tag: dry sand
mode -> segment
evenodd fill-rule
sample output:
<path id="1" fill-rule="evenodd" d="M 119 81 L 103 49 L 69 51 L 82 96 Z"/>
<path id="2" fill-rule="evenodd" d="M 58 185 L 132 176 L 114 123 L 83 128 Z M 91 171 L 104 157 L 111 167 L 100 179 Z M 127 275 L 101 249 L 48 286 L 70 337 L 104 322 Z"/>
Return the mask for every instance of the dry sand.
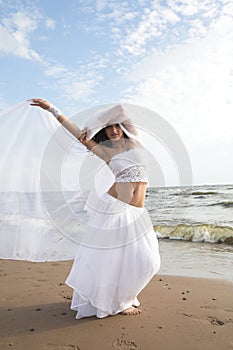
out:
<path id="1" fill-rule="evenodd" d="M 64 285 L 64 281 L 70 269 L 72 262 L 34 263 L 20 261 L 0 260 L 0 274 L 1 286 L 0 297 L 1 303 L 0 326 L 0 349 L 35 350 L 93 350 L 97 349 L 106 350 L 116 349 L 131 350 L 233 350 L 233 284 L 222 281 L 157 275 L 139 296 L 142 306 L 142 314 L 135 316 L 128 316 L 118 315 L 100 319 L 94 317 L 76 320 L 74 312 L 70 310 L 71 289 Z"/>

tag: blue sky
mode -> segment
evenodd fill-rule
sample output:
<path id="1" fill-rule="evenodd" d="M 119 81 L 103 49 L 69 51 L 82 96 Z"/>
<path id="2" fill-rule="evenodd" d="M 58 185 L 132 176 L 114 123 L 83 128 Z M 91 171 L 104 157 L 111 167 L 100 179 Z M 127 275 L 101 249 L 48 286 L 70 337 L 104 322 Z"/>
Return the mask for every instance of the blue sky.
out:
<path id="1" fill-rule="evenodd" d="M 229 0 L 136 0 L 128 1 L 94 0 L 58 1 L 52 0 L 24 1 L 14 1 L 0 0 L 0 109 L 4 109 L 21 101 L 33 97 L 43 97 L 51 101 L 64 111 L 69 116 L 80 110 L 100 104 L 123 101 L 137 104 L 152 109 L 164 117 L 177 131 L 184 143 L 192 161 L 195 184 L 214 183 L 232 183 L 233 164 L 232 160 L 233 144 L 232 132 L 233 128 L 233 110 L 232 105 L 233 83 L 233 3 Z"/>

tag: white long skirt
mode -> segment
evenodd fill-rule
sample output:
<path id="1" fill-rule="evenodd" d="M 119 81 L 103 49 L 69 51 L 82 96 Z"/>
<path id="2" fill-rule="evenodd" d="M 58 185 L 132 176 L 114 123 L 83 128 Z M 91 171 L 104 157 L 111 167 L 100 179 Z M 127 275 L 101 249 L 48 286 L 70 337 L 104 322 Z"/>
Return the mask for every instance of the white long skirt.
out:
<path id="1" fill-rule="evenodd" d="M 69 275 L 65 283 L 74 289 L 72 301 L 71 305 L 71 309 L 77 311 L 76 319 L 85 317 L 94 316 L 101 318 L 119 313 L 133 305 L 139 306 L 138 295 L 160 268 L 160 257 L 158 247 L 158 241 L 155 233 L 148 213 L 146 209 L 132 206 L 119 201 L 106 193 L 101 200 L 103 205 L 101 210 L 89 208 L 89 213 L 90 217 L 87 235 L 90 242 L 90 232 L 95 234 L 94 245 L 80 244 L 78 248 L 76 257 Z M 99 244 L 96 244 L 98 235 L 99 230 L 101 232 Z M 108 244 L 103 244 L 107 242 L 111 242 Z"/>

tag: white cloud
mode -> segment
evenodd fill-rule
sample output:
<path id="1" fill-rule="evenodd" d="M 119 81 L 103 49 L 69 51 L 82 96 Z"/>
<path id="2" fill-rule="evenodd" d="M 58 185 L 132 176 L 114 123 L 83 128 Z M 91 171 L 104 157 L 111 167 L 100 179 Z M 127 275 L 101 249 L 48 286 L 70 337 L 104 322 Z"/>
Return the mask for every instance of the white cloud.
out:
<path id="1" fill-rule="evenodd" d="M 99 72 L 105 68 L 106 64 L 106 59 L 103 57 L 97 57 L 93 52 L 92 54 L 91 61 L 80 64 L 78 68 L 74 69 L 49 58 L 44 58 L 36 51 L 32 47 L 31 38 L 37 29 L 39 34 L 40 27 L 43 25 L 48 29 L 55 29 L 55 21 L 52 19 L 41 15 L 38 9 L 34 10 L 35 15 L 31 15 L 29 11 L 23 10 L 17 11 L 16 5 L 13 10 L 6 15 L 4 17 L 1 21 L 0 28 L 0 54 L 5 55 L 11 55 L 30 60 L 36 60 L 41 66 L 45 77 L 39 86 L 43 86 L 47 89 L 51 87 L 58 92 L 58 96 L 61 95 L 71 102 L 83 101 L 88 100 L 94 91 L 94 88 L 102 78 Z M 46 36 L 40 35 L 36 38 L 41 41 L 49 39 Z M 0 102 L 0 106 L 4 104 Z"/>
<path id="2" fill-rule="evenodd" d="M 143 54 L 145 51 L 145 44 L 150 40 L 155 37 L 161 36 L 161 25 L 162 23 L 158 13 L 157 9 L 153 10 L 149 10 L 143 15 L 141 20 L 137 27 L 129 30 L 127 36 L 123 38 L 120 44 L 120 51 L 123 55 L 126 50 L 133 55 L 137 56 Z"/>
<path id="3" fill-rule="evenodd" d="M 78 102 L 88 100 L 89 96 L 93 94 L 95 86 L 96 86 L 100 78 L 99 74 L 93 69 L 95 68 L 90 65 L 86 67 L 80 67 L 80 70 L 72 70 L 68 68 L 58 64 L 54 63 L 55 64 L 48 64 L 44 72 L 45 76 L 53 78 L 56 82 L 56 90 L 59 90 L 64 98 L 69 101 Z M 100 67 L 101 69 L 101 60 L 100 62 Z"/>
<path id="4" fill-rule="evenodd" d="M 2 25 L 0 25 L 0 52 L 3 54 L 9 54 L 23 58 L 35 60 L 41 62 L 43 61 L 39 54 L 34 50 L 30 46 L 29 34 L 37 29 L 37 20 L 25 13 L 20 11 L 15 13 L 11 16 L 2 20 Z"/>
<path id="5" fill-rule="evenodd" d="M 96 0 L 95 2 L 96 10 L 99 12 L 104 10 L 107 6 L 107 2 L 104 0 Z"/>
<path id="6" fill-rule="evenodd" d="M 179 13 L 186 16 L 190 16 L 198 13 L 201 6 L 203 9 L 205 1 L 195 0 L 189 1 L 191 0 L 168 0 L 168 3 L 171 8 L 178 13 Z"/>
<path id="7" fill-rule="evenodd" d="M 211 119 L 212 112 L 222 113 L 227 117 L 231 111 L 231 100 L 233 85 L 233 63 L 232 59 L 233 55 L 233 22 L 229 16 L 223 15 L 210 26 L 205 36 L 201 39 L 192 38 L 188 42 L 162 52 L 158 51 L 146 59 L 140 64 L 136 65 L 134 70 L 125 77 L 136 82 L 135 94 L 131 94 L 131 98 L 140 100 L 142 102 L 146 100 L 153 107 L 160 106 L 161 112 L 165 112 L 165 115 L 173 115 L 176 108 L 176 115 L 185 117 L 189 114 L 189 122 L 191 115 L 195 121 L 194 126 L 203 122 L 203 117 Z M 188 106 L 191 110 L 186 110 Z"/>
<path id="8" fill-rule="evenodd" d="M 159 47 L 162 41 L 164 47 L 169 42 L 173 45 L 178 42 L 182 42 L 183 38 L 201 36 L 205 34 L 208 23 L 214 17 L 216 17 L 221 9 L 221 5 L 215 0 L 168 0 L 167 5 L 165 5 L 163 1 L 157 0 L 153 0 L 142 8 L 141 13 L 137 13 L 133 22 L 129 25 L 125 22 L 125 32 L 121 32 L 121 37 L 119 45 L 119 51 L 123 56 L 126 52 L 133 56 L 145 56 L 152 52 L 154 47 Z M 225 11 L 229 12 L 228 7 L 231 8 L 230 3 L 225 6 Z"/>
<path id="9" fill-rule="evenodd" d="M 64 96 L 69 100 L 77 103 L 89 101 L 91 96 L 96 92 L 95 89 L 96 87 L 102 79 L 101 71 L 105 68 L 107 60 L 103 57 L 95 57 L 93 54 L 93 61 L 84 65 L 80 66 L 78 70 L 73 70 L 67 69 L 60 73 L 57 77 L 57 85 L 61 91 L 63 96 Z"/>
<path id="10" fill-rule="evenodd" d="M 134 67 L 130 74 L 125 75 L 125 79 L 134 82 L 126 92 L 126 101 L 151 108 L 167 119 L 176 129 L 185 143 L 194 163 L 195 182 L 200 182 L 209 178 L 213 181 L 222 178 L 222 181 L 231 182 L 230 177 L 233 171 L 232 155 L 233 147 L 232 131 L 233 127 L 233 104 L 232 100 L 233 92 L 233 25 L 232 14 L 223 10 L 222 15 L 214 19 L 207 29 L 199 32 L 200 22 L 193 22 L 193 29 L 196 24 L 196 35 L 191 32 L 190 38 L 184 43 L 163 51 L 158 51 Z M 214 175 L 214 168 L 220 168 Z"/>
<path id="11" fill-rule="evenodd" d="M 175 24 L 180 21 L 180 17 L 176 14 L 175 13 L 175 12 L 168 8 L 162 8 L 161 13 L 162 11 L 162 17 L 168 22 L 172 24 Z"/>
<path id="12" fill-rule="evenodd" d="M 58 79 L 68 72 L 67 68 L 66 68 L 63 66 L 56 64 L 49 64 L 45 70 L 44 73 L 46 76 L 57 78 L 59 78 Z"/>
<path id="13" fill-rule="evenodd" d="M 19 11 L 20 12 L 13 13 L 11 17 L 9 18 L 4 18 L 2 21 L 6 28 L 7 28 L 10 30 L 15 28 L 17 31 L 21 32 L 25 32 L 25 33 L 33 31 L 37 28 L 37 21 L 35 18 L 29 17 L 29 15 L 23 12 Z"/>
<path id="14" fill-rule="evenodd" d="M 56 82 L 48 84 L 54 89 L 55 88 L 59 95 L 63 97 L 71 103 L 85 103 L 91 99 L 96 91 L 95 88 L 103 78 L 100 72 L 105 69 L 108 62 L 108 59 L 103 56 L 97 56 L 92 52 L 92 61 L 86 64 L 80 65 L 78 69 L 72 69 L 60 64 L 55 62 L 51 63 L 47 63 L 46 67 L 44 71 L 45 76 L 52 78 Z"/>
<path id="15" fill-rule="evenodd" d="M 189 34 L 190 38 L 195 37 L 201 36 L 200 37 L 205 35 L 207 31 L 207 29 L 204 25 L 202 21 L 203 20 L 198 19 L 194 19 L 196 20 L 191 21 L 191 27 L 188 32 L 189 32 Z"/>
<path id="16" fill-rule="evenodd" d="M 96 80 L 92 79 L 87 80 L 85 79 L 81 81 L 74 81 L 66 80 L 63 85 L 62 83 L 63 89 L 63 93 L 67 100 L 73 100 L 78 102 L 88 100 L 89 96 L 93 94 L 95 86 L 96 86 Z"/>
<path id="17" fill-rule="evenodd" d="M 55 29 L 56 22 L 52 19 L 47 19 L 45 22 L 46 28 L 49 29 Z"/>
<path id="18" fill-rule="evenodd" d="M 129 20 L 131 20 L 135 18 L 136 17 L 136 13 L 132 12 L 128 11 L 130 12 L 126 12 L 124 15 L 124 19 L 128 21 Z"/>
<path id="19" fill-rule="evenodd" d="M 97 37 L 105 36 L 109 39 L 112 38 L 116 44 L 122 37 L 126 35 L 127 28 L 130 28 L 133 22 L 138 20 L 139 17 L 141 17 L 141 9 L 137 7 L 142 5 L 133 2 L 130 4 L 126 1 L 105 0 L 91 1 L 86 0 L 84 1 L 80 0 L 76 10 L 77 10 L 78 14 L 81 12 L 88 15 L 88 20 L 92 15 L 92 25 L 90 26 L 85 20 L 85 15 L 83 20 L 79 18 L 78 27 L 85 31 L 94 32 Z"/>

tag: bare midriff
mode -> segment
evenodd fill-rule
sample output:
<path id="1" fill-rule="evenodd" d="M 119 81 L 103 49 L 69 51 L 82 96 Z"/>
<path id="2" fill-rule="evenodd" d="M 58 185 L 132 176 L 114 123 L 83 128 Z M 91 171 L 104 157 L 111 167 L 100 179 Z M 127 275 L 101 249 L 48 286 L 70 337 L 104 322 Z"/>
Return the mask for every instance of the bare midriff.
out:
<path id="1" fill-rule="evenodd" d="M 108 191 L 108 194 L 119 200 L 120 200 L 133 206 L 140 207 L 144 207 L 145 199 L 147 184 L 146 182 L 125 182 L 127 183 L 119 182 L 115 182 L 110 188 Z"/>

